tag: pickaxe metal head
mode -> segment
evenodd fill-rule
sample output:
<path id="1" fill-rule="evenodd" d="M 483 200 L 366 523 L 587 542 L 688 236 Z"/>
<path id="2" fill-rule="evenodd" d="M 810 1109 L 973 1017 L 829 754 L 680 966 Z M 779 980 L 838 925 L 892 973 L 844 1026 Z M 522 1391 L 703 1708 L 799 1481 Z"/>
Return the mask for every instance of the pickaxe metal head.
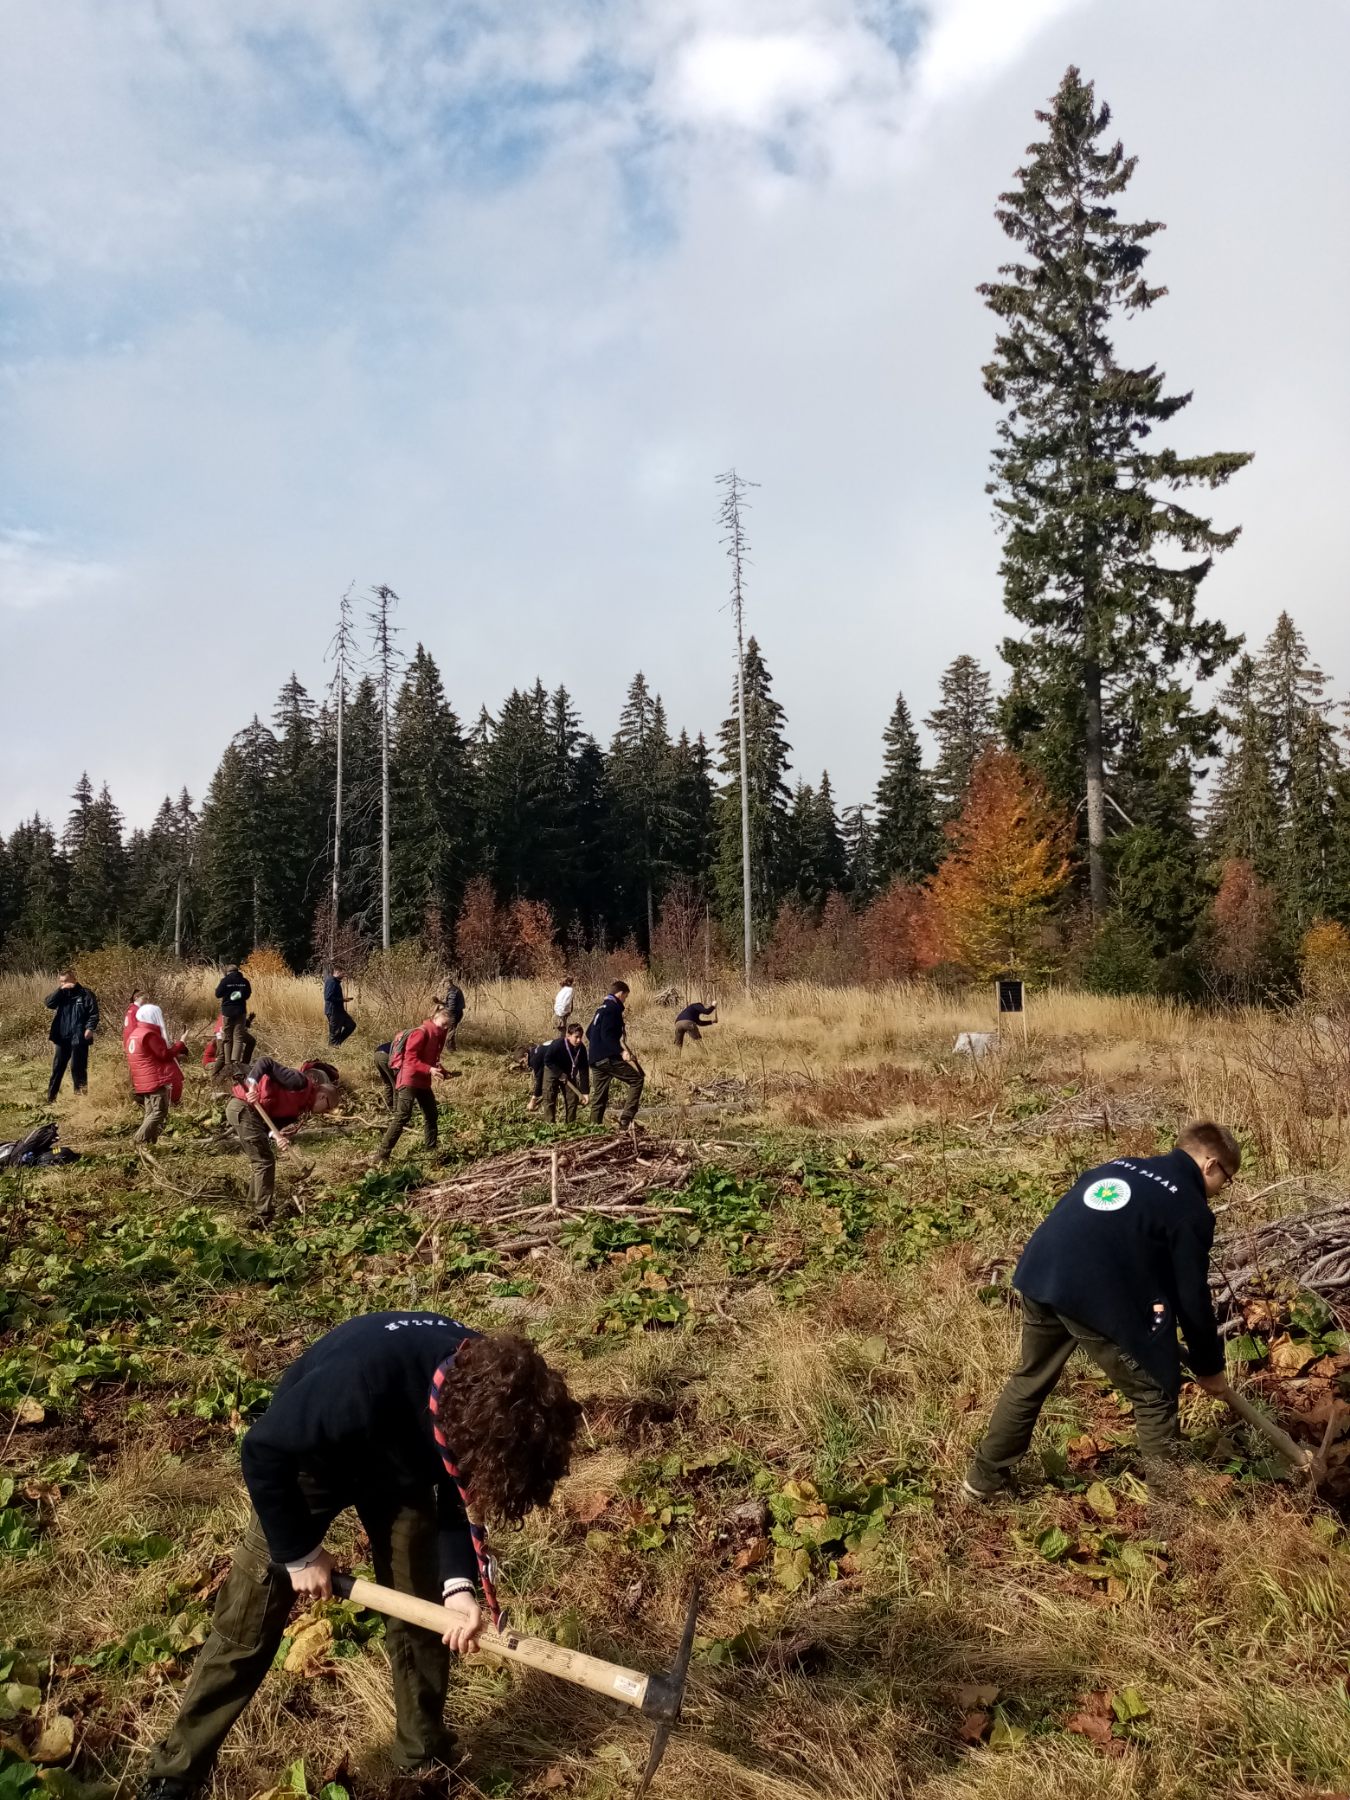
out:
<path id="1" fill-rule="evenodd" d="M 657 1721 L 647 1764 L 636 1791 L 636 1800 L 642 1800 L 664 1755 L 673 1725 L 680 1720 L 695 1629 L 700 1590 L 696 1581 L 691 1591 L 680 1646 L 674 1663 L 666 1673 L 650 1675 L 641 1710 L 644 1715 Z"/>

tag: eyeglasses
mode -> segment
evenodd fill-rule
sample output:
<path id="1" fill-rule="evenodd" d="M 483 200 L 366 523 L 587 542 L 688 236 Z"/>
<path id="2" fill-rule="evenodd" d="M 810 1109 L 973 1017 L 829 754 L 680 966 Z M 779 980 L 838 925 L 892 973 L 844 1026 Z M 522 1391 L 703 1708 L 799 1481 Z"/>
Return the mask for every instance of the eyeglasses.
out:
<path id="1" fill-rule="evenodd" d="M 1218 1166 L 1224 1178 L 1224 1185 L 1230 1185 L 1236 1178 L 1236 1172 L 1230 1170 L 1223 1164 L 1221 1160 L 1216 1157 L 1210 1160 L 1217 1166 Z"/>

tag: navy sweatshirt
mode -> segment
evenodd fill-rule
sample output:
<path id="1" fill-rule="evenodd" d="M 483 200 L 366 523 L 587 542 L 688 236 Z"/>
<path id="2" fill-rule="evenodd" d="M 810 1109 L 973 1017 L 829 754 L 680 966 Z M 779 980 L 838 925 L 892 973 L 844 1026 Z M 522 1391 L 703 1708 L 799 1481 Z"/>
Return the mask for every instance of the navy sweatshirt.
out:
<path id="1" fill-rule="evenodd" d="M 341 1012 L 346 1007 L 341 978 L 330 974 L 324 980 L 323 1001 L 325 1013 L 330 1015 Z"/>
<path id="2" fill-rule="evenodd" d="M 700 1002 L 690 1004 L 676 1015 L 676 1023 L 692 1023 L 701 1027 L 713 1022 L 713 1009 Z"/>
<path id="3" fill-rule="evenodd" d="M 561 1078 L 570 1082 L 583 1094 L 589 1094 L 589 1060 L 584 1043 L 579 1042 L 574 1046 L 565 1036 L 555 1038 L 543 1048 L 542 1067 L 552 1070 Z"/>
<path id="4" fill-rule="evenodd" d="M 1208 1262 L 1215 1226 L 1198 1164 L 1184 1151 L 1178 1149 L 1158 1158 L 1120 1158 L 1086 1172 L 1060 1201 L 1029 1239 L 1012 1281 L 1020 1293 L 1090 1327 L 1120 1347 L 1170 1394 L 1178 1392 L 1182 1377 L 1177 1328 L 1184 1334 L 1189 1364 L 1196 1375 L 1207 1376 L 1223 1371 L 1224 1357 L 1208 1287 Z"/>
<path id="5" fill-rule="evenodd" d="M 609 995 L 603 1000 L 594 1016 L 587 1033 L 590 1063 L 594 1064 L 606 1060 L 619 1060 L 623 1055 L 624 1009 L 623 1003 L 617 996 Z"/>
<path id="6" fill-rule="evenodd" d="M 321 1532 L 300 1487 L 300 1475 L 312 1475 L 344 1503 L 379 1508 L 406 1501 L 426 1503 L 435 1498 L 442 1579 L 477 1579 L 477 1564 L 459 1491 L 446 1474 L 434 1438 L 428 1399 L 434 1372 L 474 1332 L 438 1314 L 378 1312 L 348 1320 L 320 1338 L 287 1369 L 266 1412 L 245 1435 L 241 1453 L 244 1478 L 274 1561 L 297 1562 L 315 1549 Z"/>
<path id="7" fill-rule="evenodd" d="M 247 1002 L 251 996 L 251 983 L 236 969 L 230 969 L 215 989 L 215 996 L 221 1003 L 222 1016 L 226 1019 L 242 1018 L 247 1014 Z"/>

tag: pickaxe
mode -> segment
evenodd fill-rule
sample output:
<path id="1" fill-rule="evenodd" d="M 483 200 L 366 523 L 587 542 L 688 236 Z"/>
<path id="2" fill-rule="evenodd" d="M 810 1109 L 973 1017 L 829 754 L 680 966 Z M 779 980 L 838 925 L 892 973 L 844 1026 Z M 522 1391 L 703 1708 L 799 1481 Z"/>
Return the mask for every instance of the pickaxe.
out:
<path id="1" fill-rule="evenodd" d="M 1223 1399 L 1245 1421 L 1261 1433 L 1295 1469 L 1309 1477 L 1316 1487 L 1325 1476 L 1325 1457 L 1339 1420 L 1337 1408 L 1333 1405 L 1320 1448 L 1315 1452 L 1298 1444 L 1266 1413 L 1261 1410 L 1228 1383 Z"/>
<path id="2" fill-rule="evenodd" d="M 696 1584 L 690 1596 L 678 1653 L 671 1668 L 663 1673 L 642 1673 L 539 1638 L 486 1626 L 478 1642 L 481 1650 L 556 1677 L 629 1706 L 656 1722 L 649 1758 L 635 1795 L 644 1795 L 666 1749 L 671 1729 L 680 1719 L 695 1628 L 699 1592 Z M 445 1632 L 448 1615 L 442 1606 L 363 1579 L 335 1572 L 332 1577 L 333 1592 L 369 1609 L 424 1628 L 440 1636 Z"/>

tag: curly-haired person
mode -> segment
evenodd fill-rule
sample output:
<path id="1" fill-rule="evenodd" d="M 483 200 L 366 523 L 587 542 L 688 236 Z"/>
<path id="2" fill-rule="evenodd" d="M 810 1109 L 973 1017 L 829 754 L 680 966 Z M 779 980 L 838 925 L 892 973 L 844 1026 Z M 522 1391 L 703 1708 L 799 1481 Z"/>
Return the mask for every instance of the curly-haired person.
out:
<path id="1" fill-rule="evenodd" d="M 451 1760 L 455 1741 L 443 1718 L 451 1652 L 474 1650 L 485 1622 L 475 1590 L 493 1604 L 487 1560 L 469 1515 L 518 1524 L 533 1507 L 546 1505 L 568 1464 L 581 1413 L 562 1378 L 526 1340 L 507 1334 L 480 1335 L 438 1314 L 379 1312 L 349 1320 L 320 1338 L 284 1373 L 268 1410 L 244 1437 L 241 1465 L 254 1512 L 215 1606 L 214 1621 L 171 1729 L 152 1752 L 144 1800 L 185 1800 L 207 1779 L 224 1737 L 256 1692 L 274 1659 L 295 1598 L 311 1603 L 330 1594 L 334 1562 L 322 1542 L 336 1515 L 353 1506 L 368 1536 L 377 1580 L 423 1598 L 442 1598 L 447 1613 L 444 1636 L 391 1619 L 386 1625 L 396 1710 L 395 1762 L 403 1773 L 429 1772 Z"/>

